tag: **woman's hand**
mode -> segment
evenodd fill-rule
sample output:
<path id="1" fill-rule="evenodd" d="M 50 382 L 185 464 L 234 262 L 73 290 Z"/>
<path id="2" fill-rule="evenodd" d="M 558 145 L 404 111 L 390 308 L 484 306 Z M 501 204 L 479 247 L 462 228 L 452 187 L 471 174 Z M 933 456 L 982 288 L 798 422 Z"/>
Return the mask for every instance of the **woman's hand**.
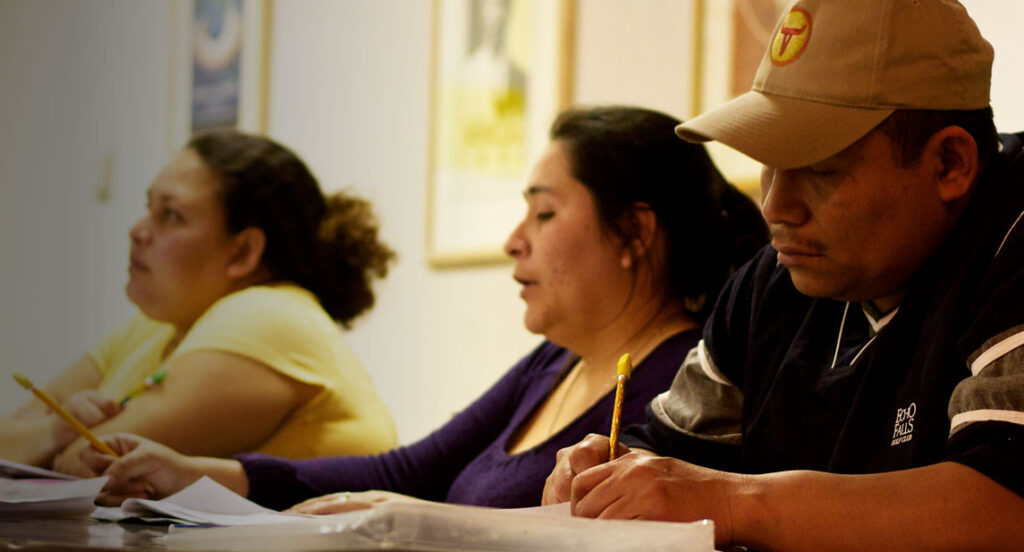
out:
<path id="1" fill-rule="evenodd" d="M 122 410 L 114 401 L 102 393 L 93 388 L 77 392 L 61 403 L 62 407 L 77 420 L 87 427 L 93 427 L 117 415 Z M 55 442 L 60 448 L 64 448 L 79 437 L 78 433 L 68 424 L 54 414 L 50 413 L 55 420 L 53 437 Z"/>
<path id="2" fill-rule="evenodd" d="M 99 474 L 95 472 L 91 468 L 83 463 L 80 457 L 84 449 L 92 449 L 91 444 L 83 438 L 79 438 L 62 449 L 54 458 L 50 466 L 52 470 L 62 473 L 77 477 L 88 478 L 95 477 Z"/>
<path id="3" fill-rule="evenodd" d="M 63 408 L 87 427 L 92 427 L 116 415 L 121 411 L 121 407 L 106 395 L 94 389 L 87 389 L 74 394 L 61 404 Z"/>
<path id="4" fill-rule="evenodd" d="M 39 413 L 45 416 L 49 437 L 47 448 L 54 454 L 51 466 L 56 471 L 80 477 L 89 477 L 94 476 L 78 459 L 78 455 L 85 442 L 71 425 L 48 409 Z M 93 427 L 117 415 L 121 409 L 113 400 L 96 390 L 88 389 L 76 393 L 61 403 L 62 408 L 87 427 Z M 26 413 L 18 413 L 24 417 Z"/>
<path id="5" fill-rule="evenodd" d="M 159 499 L 183 489 L 204 475 L 197 463 L 197 459 L 183 455 L 161 444 L 130 434 L 115 434 L 100 438 L 121 457 L 115 458 L 89 447 L 83 448 L 78 459 L 94 473 L 106 475 L 110 478 L 96 502 L 105 505 L 117 505 L 127 498 L 133 497 Z"/>
<path id="6" fill-rule="evenodd" d="M 80 461 L 81 450 L 90 447 L 89 443 L 84 439 L 65 421 L 51 412 L 47 413 L 53 420 L 52 439 L 57 451 L 51 466 L 53 470 L 79 477 L 93 477 L 98 475 Z M 121 407 L 107 396 L 95 389 L 87 389 L 75 393 L 61 403 L 62 408 L 87 427 L 93 427 L 112 418 L 121 412 Z"/>
<path id="7" fill-rule="evenodd" d="M 402 494 L 386 491 L 372 490 L 354 493 L 348 492 L 334 493 L 310 499 L 295 505 L 284 511 L 288 513 L 309 514 L 320 515 L 335 514 L 358 510 L 368 509 L 387 502 L 416 502 L 422 500 Z"/>

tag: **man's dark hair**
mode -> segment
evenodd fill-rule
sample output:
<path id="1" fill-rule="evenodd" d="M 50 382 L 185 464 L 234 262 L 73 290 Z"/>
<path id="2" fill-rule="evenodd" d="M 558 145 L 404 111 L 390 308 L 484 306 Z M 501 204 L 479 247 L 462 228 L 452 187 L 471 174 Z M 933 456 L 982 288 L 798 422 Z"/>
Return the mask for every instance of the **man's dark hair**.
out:
<path id="1" fill-rule="evenodd" d="M 959 126 L 968 132 L 974 139 L 978 148 L 979 161 L 983 167 L 994 157 L 998 150 L 998 137 L 991 107 L 976 110 L 897 110 L 877 127 L 894 143 L 897 153 L 897 161 L 901 167 L 906 168 L 916 166 L 926 143 L 935 133 L 949 126 Z"/>

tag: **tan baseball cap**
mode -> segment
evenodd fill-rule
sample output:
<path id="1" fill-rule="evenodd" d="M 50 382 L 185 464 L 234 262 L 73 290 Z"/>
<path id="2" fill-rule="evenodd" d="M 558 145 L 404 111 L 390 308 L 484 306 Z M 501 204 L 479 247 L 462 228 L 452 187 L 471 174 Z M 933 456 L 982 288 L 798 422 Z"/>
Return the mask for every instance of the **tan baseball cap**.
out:
<path id="1" fill-rule="evenodd" d="M 808 166 L 841 151 L 871 130 L 897 109 L 966 110 L 988 107 L 993 50 L 961 5 L 954 0 L 794 0 L 783 10 L 750 91 L 676 127 L 676 133 L 690 142 L 719 141 L 770 167 L 786 169 Z"/>

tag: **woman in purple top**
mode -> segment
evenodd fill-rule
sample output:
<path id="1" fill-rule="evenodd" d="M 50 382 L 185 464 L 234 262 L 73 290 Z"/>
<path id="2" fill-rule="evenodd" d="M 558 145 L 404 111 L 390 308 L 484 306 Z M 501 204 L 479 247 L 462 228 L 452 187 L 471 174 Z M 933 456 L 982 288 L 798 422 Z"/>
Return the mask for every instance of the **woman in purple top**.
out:
<path id="1" fill-rule="evenodd" d="M 294 461 L 248 453 L 229 459 L 189 457 L 135 436 L 119 435 L 103 439 L 123 456 L 116 460 L 93 451 L 82 453 L 86 464 L 110 477 L 104 502 L 113 504 L 129 496 L 164 497 L 207 475 L 252 500 L 274 508 L 285 508 L 305 500 L 292 510 L 310 513 L 332 513 L 399 496 L 468 504 L 508 507 L 539 505 L 545 478 L 554 466 L 556 452 L 594 432 L 609 430 L 618 356 L 629 351 L 635 363 L 622 414 L 623 424 L 642 421 L 644 408 L 654 395 L 667 389 L 680 363 L 699 338 L 699 329 L 726 277 L 766 242 L 766 230 L 756 206 L 722 178 L 702 147 L 675 138 L 676 119 L 651 110 L 623 107 L 572 109 L 561 114 L 551 128 L 551 143 L 535 165 L 525 191 L 527 215 L 509 237 L 504 249 L 516 262 L 513 276 L 522 286 L 526 328 L 547 338 L 480 398 L 438 430 L 416 443 L 376 456 L 334 457 Z M 346 491 L 387 490 L 357 499 Z"/>

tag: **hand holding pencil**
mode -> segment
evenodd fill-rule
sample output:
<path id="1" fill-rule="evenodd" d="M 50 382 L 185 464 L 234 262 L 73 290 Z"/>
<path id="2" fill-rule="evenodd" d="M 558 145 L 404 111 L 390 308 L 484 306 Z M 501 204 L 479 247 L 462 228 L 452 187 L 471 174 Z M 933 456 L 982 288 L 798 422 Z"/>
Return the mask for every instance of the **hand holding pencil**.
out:
<path id="1" fill-rule="evenodd" d="M 100 440 L 83 424 L 68 412 L 46 393 L 35 386 L 27 377 L 20 373 L 16 373 L 12 376 L 21 386 L 28 390 L 32 391 L 34 395 L 75 430 L 80 435 L 89 441 L 93 447 L 105 454 L 115 457 L 119 456 L 116 452 Z"/>
<path id="2" fill-rule="evenodd" d="M 625 385 L 632 372 L 632 360 L 630 354 L 626 353 L 619 358 L 617 369 L 616 390 L 613 408 L 611 427 L 609 437 L 592 433 L 575 445 L 561 449 L 556 456 L 556 464 L 546 481 L 542 495 L 542 504 L 547 505 L 571 501 L 573 485 L 579 475 L 584 473 L 593 474 L 590 470 L 604 464 L 611 463 L 616 457 L 623 404 L 625 399 Z M 614 468 L 606 465 L 605 474 Z M 646 451 L 633 451 L 639 455 Z M 629 449 L 623 445 L 623 451 Z"/>
<path id="3" fill-rule="evenodd" d="M 626 382 L 630 376 L 632 369 L 632 363 L 630 353 L 625 353 L 619 358 L 617 369 L 617 378 L 612 420 L 609 443 L 609 461 L 614 460 L 617 447 L 622 405 L 624 399 Z"/>

